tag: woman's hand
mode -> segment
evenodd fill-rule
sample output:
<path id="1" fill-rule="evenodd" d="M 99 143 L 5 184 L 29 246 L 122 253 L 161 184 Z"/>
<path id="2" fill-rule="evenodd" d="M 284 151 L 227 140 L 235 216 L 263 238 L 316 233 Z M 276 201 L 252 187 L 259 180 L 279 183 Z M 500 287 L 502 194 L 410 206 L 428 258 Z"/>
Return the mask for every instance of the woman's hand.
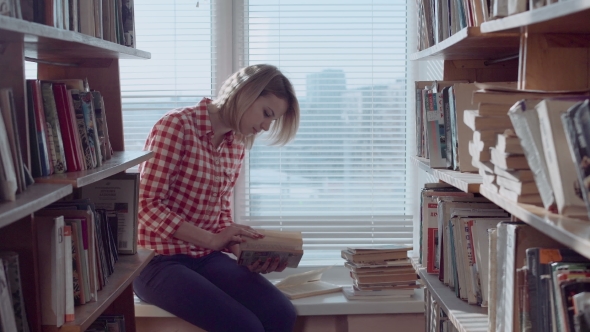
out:
<path id="1" fill-rule="evenodd" d="M 246 241 L 243 236 L 249 237 L 255 239 L 263 238 L 265 236 L 249 226 L 237 224 L 231 224 L 231 225 L 222 230 L 221 232 L 214 234 L 211 240 L 211 248 L 215 250 L 221 250 Z"/>
<path id="2" fill-rule="evenodd" d="M 246 267 L 252 272 L 266 274 L 272 272 L 282 272 L 287 266 L 287 261 L 281 264 L 279 257 L 275 257 L 271 259 L 267 259 L 263 264 L 260 259 Z"/>

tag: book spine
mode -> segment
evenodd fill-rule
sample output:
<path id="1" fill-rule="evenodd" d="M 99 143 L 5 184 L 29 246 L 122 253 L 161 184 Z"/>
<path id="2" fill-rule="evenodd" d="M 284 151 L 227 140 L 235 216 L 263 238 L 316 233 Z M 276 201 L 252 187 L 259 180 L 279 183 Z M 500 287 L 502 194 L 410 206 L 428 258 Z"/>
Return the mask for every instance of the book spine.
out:
<path id="1" fill-rule="evenodd" d="M 91 145 L 89 141 L 88 135 L 88 131 L 86 125 L 82 108 L 82 102 L 80 96 L 80 91 L 74 89 L 70 91 L 74 107 L 76 118 L 76 122 L 78 130 L 78 134 L 81 140 L 85 164 L 88 170 L 96 167 L 95 161 L 93 157 L 93 150 L 91 150 Z"/>
<path id="2" fill-rule="evenodd" d="M 509 116 L 512 122 L 515 132 L 520 140 L 526 158 L 531 170 L 533 171 L 534 179 L 540 193 L 543 204 L 546 209 L 550 209 L 555 203 L 555 199 L 553 189 L 549 180 L 548 171 L 540 136 L 539 129 L 539 123 L 537 113 L 532 110 L 526 110 L 526 101 L 521 103 L 509 110 Z"/>
<path id="3" fill-rule="evenodd" d="M 57 113 L 56 105 L 52 87 L 52 83 L 42 81 L 41 86 L 44 105 L 45 116 L 48 128 L 50 128 L 50 140 L 52 143 L 51 147 L 53 164 L 55 173 L 63 173 L 67 171 L 64 148 L 61 133 L 60 125 Z"/>

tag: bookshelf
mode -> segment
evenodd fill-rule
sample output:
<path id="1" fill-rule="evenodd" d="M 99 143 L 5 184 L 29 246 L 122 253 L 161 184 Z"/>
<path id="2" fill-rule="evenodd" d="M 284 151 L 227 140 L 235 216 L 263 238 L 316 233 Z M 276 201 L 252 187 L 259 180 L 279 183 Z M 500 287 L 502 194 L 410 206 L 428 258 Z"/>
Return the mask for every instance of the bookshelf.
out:
<path id="1" fill-rule="evenodd" d="M 585 90 L 590 88 L 590 38 L 590 0 L 575 0 L 553 3 L 541 8 L 483 23 L 480 28 L 468 28 L 428 49 L 413 54 L 408 58 L 420 61 L 443 60 L 443 80 L 453 80 L 462 79 L 483 82 L 501 81 L 500 76 L 504 75 L 505 81 L 518 81 L 520 89 L 556 91 L 571 90 Z M 431 169 L 428 160 L 411 156 L 411 162 L 426 174 L 468 192 L 479 193 L 511 214 L 513 218 L 523 221 L 557 241 L 590 258 L 590 222 L 559 216 L 537 206 L 512 202 L 481 184 L 481 177 L 477 174 L 468 174 L 439 169 Z M 439 304 L 459 331 L 488 331 L 487 308 L 470 305 L 457 298 L 452 290 L 440 282 L 436 275 L 428 275 L 419 264 L 416 269 L 431 295 Z M 492 51 L 493 47 L 488 49 L 476 47 L 478 38 L 489 37 L 489 41 L 500 40 L 498 36 L 514 36 L 518 42 L 515 50 L 511 41 L 505 53 Z M 487 63 L 511 52 L 518 54 L 514 60 L 502 61 L 504 67 L 497 69 L 496 76 L 480 72 L 483 67 L 464 69 L 467 64 Z"/>
<path id="2" fill-rule="evenodd" d="M 488 321 L 487 308 L 471 305 L 463 301 L 456 296 L 453 290 L 441 283 L 436 275 L 426 273 L 426 269 L 420 267 L 417 271 L 422 281 L 436 302 L 440 305 L 459 332 L 488 332 Z"/>
<path id="3" fill-rule="evenodd" d="M 470 59 L 484 59 L 490 54 L 494 54 L 498 57 L 505 57 L 518 53 L 519 43 L 519 34 L 516 32 L 502 32 L 490 34 L 482 34 L 479 27 L 468 27 L 461 30 L 439 43 L 419 52 L 414 53 L 409 56 L 410 60 L 433 59 L 453 60 Z"/>
<path id="4" fill-rule="evenodd" d="M 98 293 L 98 301 L 76 307 L 75 320 L 60 327 L 52 326 L 42 326 L 39 281 L 45 276 L 39 275 L 38 262 L 48 258 L 37 253 L 35 212 L 40 209 L 73 193 L 76 189 L 124 171 L 152 157 L 152 152 L 124 151 L 122 110 L 119 69 L 119 59 L 150 59 L 150 53 L 78 33 L 0 15 L 0 88 L 10 87 L 13 91 L 16 109 L 27 110 L 26 82 L 24 67 L 25 60 L 38 62 L 37 78 L 43 80 L 87 78 L 91 88 L 100 91 L 104 98 L 109 136 L 114 155 L 100 167 L 91 170 L 54 175 L 38 179 L 12 202 L 0 202 L 0 250 L 16 251 L 19 256 L 25 306 L 31 331 L 84 331 L 100 314 L 124 314 L 127 331 L 135 332 L 135 325 L 132 282 L 155 254 L 152 250 L 140 250 L 134 255 L 121 255 L 107 286 Z M 24 162 L 30 168 L 31 162 L 28 137 L 27 112 L 18 112 L 17 124 Z"/>
<path id="5" fill-rule="evenodd" d="M 464 173 L 443 169 L 436 169 L 430 168 L 428 159 L 413 156 L 412 159 L 413 163 L 420 168 L 420 169 L 429 173 L 441 181 L 448 183 L 465 192 L 475 193 L 479 193 L 479 188 L 482 183 L 482 179 L 480 175 L 475 173 Z"/>

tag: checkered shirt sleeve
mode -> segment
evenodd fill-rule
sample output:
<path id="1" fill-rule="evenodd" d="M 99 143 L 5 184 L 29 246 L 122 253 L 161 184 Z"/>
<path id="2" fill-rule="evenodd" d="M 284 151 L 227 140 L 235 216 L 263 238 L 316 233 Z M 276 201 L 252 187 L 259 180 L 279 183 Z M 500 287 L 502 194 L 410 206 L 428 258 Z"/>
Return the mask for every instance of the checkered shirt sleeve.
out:
<path id="1" fill-rule="evenodd" d="M 181 223 L 188 222 L 213 233 L 217 233 L 232 223 L 231 212 L 231 196 L 245 153 L 244 143 L 233 140 L 234 136 L 232 132 L 228 133 L 219 147 L 214 147 L 211 141 L 213 133 L 208 116 L 207 105 L 211 100 L 205 99 L 195 107 L 174 110 L 166 114 L 155 124 L 146 141 L 145 149 L 154 152 L 154 157 L 140 165 L 140 185 L 139 208 L 138 243 L 140 247 L 153 249 L 160 255 L 184 254 L 199 257 L 209 254 L 212 250 L 196 246 L 173 237 Z"/>

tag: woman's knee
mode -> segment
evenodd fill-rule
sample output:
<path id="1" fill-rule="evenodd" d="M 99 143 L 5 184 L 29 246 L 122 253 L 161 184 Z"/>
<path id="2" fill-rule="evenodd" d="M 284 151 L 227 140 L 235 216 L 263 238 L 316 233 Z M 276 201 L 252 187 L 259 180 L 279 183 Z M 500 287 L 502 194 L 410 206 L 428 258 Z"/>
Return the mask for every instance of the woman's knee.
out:
<path id="1" fill-rule="evenodd" d="M 263 322 L 266 331 L 288 332 L 293 331 L 294 326 L 297 318 L 297 314 L 296 310 L 291 301 L 285 298 L 273 305 L 273 312 L 269 316 L 268 322 Z"/>

